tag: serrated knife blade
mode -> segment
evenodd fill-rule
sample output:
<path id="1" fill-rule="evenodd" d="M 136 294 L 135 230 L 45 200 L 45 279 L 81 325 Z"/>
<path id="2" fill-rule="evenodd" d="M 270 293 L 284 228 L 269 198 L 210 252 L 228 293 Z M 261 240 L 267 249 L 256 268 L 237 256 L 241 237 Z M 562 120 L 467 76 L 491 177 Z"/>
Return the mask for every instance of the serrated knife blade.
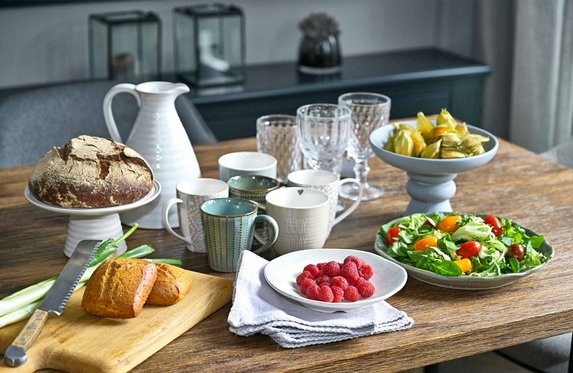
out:
<path id="1" fill-rule="evenodd" d="M 63 311 L 67 303 L 75 288 L 95 254 L 98 244 L 102 241 L 90 240 L 84 240 L 79 242 L 76 248 L 52 287 L 29 320 L 23 329 L 12 343 L 7 349 L 4 355 L 4 360 L 6 365 L 14 367 L 19 366 L 27 361 L 27 357 L 26 352 L 31 346 L 39 335 L 47 319 L 49 313 L 60 315 Z"/>

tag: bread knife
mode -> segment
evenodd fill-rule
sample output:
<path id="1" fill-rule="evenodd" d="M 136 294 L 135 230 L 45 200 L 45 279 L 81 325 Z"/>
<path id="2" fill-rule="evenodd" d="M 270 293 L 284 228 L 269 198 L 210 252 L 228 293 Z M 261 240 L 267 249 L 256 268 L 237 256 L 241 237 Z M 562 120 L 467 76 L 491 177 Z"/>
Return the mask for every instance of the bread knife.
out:
<path id="1" fill-rule="evenodd" d="M 53 313 L 59 316 L 63 311 L 71 295 L 93 257 L 100 241 L 90 240 L 84 240 L 79 242 L 76 248 L 60 274 L 47 294 L 27 323 L 12 343 L 7 349 L 4 355 L 4 361 L 8 366 L 15 367 L 22 365 L 27 361 L 26 351 L 30 348 L 40 334 L 43 327 L 47 320 L 49 313 Z"/>

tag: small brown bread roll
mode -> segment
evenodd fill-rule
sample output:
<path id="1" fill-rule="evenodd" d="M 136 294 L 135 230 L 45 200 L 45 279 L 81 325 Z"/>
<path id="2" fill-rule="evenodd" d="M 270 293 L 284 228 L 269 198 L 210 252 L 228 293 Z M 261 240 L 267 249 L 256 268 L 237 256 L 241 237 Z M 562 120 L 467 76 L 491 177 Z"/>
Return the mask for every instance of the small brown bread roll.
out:
<path id="1" fill-rule="evenodd" d="M 44 155 L 37 163 L 29 179 L 28 185 L 32 194 L 42 202 L 67 208 L 92 208 L 107 207 L 128 204 L 136 201 L 146 196 L 153 187 L 153 172 L 142 156 L 127 146 L 108 139 L 91 136 L 83 135 L 69 141 L 64 147 L 56 147 Z"/>
<path id="2" fill-rule="evenodd" d="M 192 280 L 190 272 L 172 265 L 161 263 L 155 263 L 158 271 L 157 277 L 152 290 L 147 300 L 147 304 L 154 305 L 168 306 L 176 303 L 180 300 L 191 290 Z"/>
<path id="3" fill-rule="evenodd" d="M 87 312 L 95 316 L 124 319 L 138 317 L 152 289 L 157 276 L 157 268 L 154 264 L 144 260 L 132 259 L 115 259 L 106 261 L 98 267 L 90 279 L 84 293 L 82 301 L 82 308 Z"/>

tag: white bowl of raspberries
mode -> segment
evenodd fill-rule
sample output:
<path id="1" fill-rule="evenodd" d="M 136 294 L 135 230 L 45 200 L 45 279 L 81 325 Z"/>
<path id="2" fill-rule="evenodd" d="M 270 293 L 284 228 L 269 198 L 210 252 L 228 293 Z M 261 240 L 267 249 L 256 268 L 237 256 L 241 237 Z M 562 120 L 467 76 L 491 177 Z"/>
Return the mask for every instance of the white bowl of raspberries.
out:
<path id="1" fill-rule="evenodd" d="M 366 251 L 343 249 L 313 249 L 293 252 L 279 257 L 268 263 L 264 272 L 265 278 L 271 287 L 279 293 L 300 303 L 311 310 L 330 313 L 339 311 L 348 312 L 355 311 L 384 300 L 395 294 L 405 285 L 407 278 L 407 273 L 402 267 L 375 254 Z"/>

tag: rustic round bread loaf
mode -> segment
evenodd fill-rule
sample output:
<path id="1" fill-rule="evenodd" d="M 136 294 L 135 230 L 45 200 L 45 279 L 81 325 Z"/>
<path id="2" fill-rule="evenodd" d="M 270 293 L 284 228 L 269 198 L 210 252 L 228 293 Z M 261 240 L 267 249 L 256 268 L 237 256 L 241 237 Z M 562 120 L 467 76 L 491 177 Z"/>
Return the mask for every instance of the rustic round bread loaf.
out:
<path id="1" fill-rule="evenodd" d="M 83 135 L 69 141 L 64 147 L 56 147 L 44 155 L 36 165 L 29 179 L 28 185 L 32 194 L 42 202 L 67 208 L 92 208 L 118 206 L 134 202 L 146 196 L 151 190 L 153 186 L 153 173 L 146 161 L 136 152 L 123 144 L 104 138 Z"/>

